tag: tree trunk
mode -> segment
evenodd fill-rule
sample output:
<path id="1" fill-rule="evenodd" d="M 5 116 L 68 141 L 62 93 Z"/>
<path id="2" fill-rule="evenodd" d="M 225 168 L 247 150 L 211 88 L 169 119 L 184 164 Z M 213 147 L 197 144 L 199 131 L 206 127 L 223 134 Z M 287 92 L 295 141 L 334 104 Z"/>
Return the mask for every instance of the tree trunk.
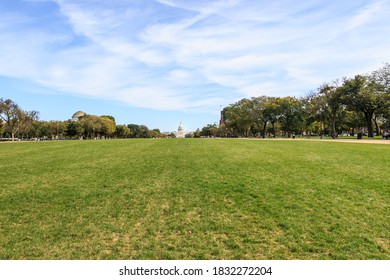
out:
<path id="1" fill-rule="evenodd" d="M 332 118 L 331 123 L 331 130 L 332 132 L 331 131 L 332 137 L 333 139 L 337 138 L 336 127 L 336 118 L 334 118 L 336 117 Z"/>
<path id="2" fill-rule="evenodd" d="M 374 137 L 373 132 L 372 120 L 373 118 L 373 112 L 364 112 L 365 117 L 368 131 L 368 136 L 369 138 L 373 138 Z"/>
<path id="3" fill-rule="evenodd" d="M 373 119 L 375 123 L 376 133 L 377 136 L 381 135 L 380 134 L 380 129 L 377 121 L 377 117 L 375 116 Z"/>
<path id="4" fill-rule="evenodd" d="M 275 122 L 271 122 L 272 127 L 273 137 L 276 137 L 275 126 Z"/>
<path id="5" fill-rule="evenodd" d="M 287 138 L 290 138 L 291 134 L 289 122 L 286 127 L 287 129 Z"/>
<path id="6" fill-rule="evenodd" d="M 15 138 L 15 133 L 13 132 L 11 132 L 11 137 L 13 142 Z"/>

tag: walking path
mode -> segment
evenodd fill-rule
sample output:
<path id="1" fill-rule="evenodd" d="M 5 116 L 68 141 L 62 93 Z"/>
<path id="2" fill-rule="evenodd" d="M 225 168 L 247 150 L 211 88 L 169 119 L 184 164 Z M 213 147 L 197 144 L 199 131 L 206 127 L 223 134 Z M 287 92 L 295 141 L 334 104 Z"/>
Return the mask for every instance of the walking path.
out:
<path id="1" fill-rule="evenodd" d="M 273 140 L 302 141 L 312 141 L 331 142 L 337 142 L 354 143 L 383 144 L 390 144 L 390 140 L 378 139 L 330 139 L 307 138 L 294 138 L 296 139 L 288 138 L 266 138 L 261 140 Z"/>

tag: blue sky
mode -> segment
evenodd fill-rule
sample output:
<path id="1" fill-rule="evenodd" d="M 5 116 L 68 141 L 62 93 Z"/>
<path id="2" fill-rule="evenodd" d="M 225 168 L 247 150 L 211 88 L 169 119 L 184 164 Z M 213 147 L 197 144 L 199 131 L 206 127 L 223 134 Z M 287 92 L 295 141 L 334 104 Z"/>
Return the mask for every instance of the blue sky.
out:
<path id="1" fill-rule="evenodd" d="M 97 115 L 113 115 L 120 124 L 138 123 L 166 131 L 175 131 L 181 120 L 187 130 L 193 130 L 218 121 L 220 106 L 224 107 L 242 98 L 262 95 L 277 96 L 302 96 L 326 82 L 375 70 L 390 60 L 390 1 L 386 0 L 311 0 L 304 1 L 282 0 L 278 1 L 248 0 L 73 0 L 0 0 L 0 97 L 13 99 L 25 110 L 38 110 L 42 120 L 67 120 L 78 110 Z"/>

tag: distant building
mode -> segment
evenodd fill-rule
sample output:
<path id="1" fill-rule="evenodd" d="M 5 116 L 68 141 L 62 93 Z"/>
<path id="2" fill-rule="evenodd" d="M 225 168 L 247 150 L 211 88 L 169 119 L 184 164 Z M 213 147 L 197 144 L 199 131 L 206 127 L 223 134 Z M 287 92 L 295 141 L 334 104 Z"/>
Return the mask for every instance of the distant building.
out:
<path id="1" fill-rule="evenodd" d="M 181 121 L 178 127 L 178 130 L 176 134 L 176 138 L 185 138 L 185 132 L 184 127 L 182 123 Z"/>
<path id="2" fill-rule="evenodd" d="M 220 116 L 219 127 L 222 128 L 225 126 L 225 122 L 223 112 L 222 110 L 220 113 Z"/>
<path id="3" fill-rule="evenodd" d="M 74 113 L 71 120 L 74 121 L 78 121 L 80 117 L 84 116 L 87 114 L 81 111 L 76 111 L 78 112 Z"/>

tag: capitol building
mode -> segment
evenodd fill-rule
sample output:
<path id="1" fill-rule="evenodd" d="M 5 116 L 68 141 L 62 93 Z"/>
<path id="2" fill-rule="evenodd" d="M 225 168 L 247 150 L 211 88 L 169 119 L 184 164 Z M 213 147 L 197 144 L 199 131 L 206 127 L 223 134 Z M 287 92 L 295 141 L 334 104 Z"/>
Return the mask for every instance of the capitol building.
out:
<path id="1" fill-rule="evenodd" d="M 177 139 L 178 138 L 185 138 L 185 132 L 184 127 L 181 121 L 178 127 L 178 131 L 175 134 Z"/>

